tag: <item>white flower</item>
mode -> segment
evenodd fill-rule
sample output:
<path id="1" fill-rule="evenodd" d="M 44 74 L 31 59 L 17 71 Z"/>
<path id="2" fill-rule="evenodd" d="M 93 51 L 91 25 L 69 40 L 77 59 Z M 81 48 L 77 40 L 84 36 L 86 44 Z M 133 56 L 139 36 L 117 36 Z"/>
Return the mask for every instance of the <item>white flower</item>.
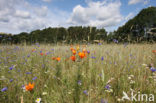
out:
<path id="1" fill-rule="evenodd" d="M 132 80 L 131 79 L 130 84 L 134 84 L 136 82 Z"/>
<path id="2" fill-rule="evenodd" d="M 114 78 L 110 78 L 112 79 L 108 80 L 107 84 L 108 84 L 114 80 Z"/>
<path id="3" fill-rule="evenodd" d="M 35 102 L 38 103 L 40 103 L 41 102 L 41 98 L 37 98 Z"/>
<path id="4" fill-rule="evenodd" d="M 147 67 L 147 64 L 141 64 L 146 67 Z"/>
<path id="5" fill-rule="evenodd" d="M 134 75 L 130 75 L 130 77 L 134 78 Z"/>
<path id="6" fill-rule="evenodd" d="M 42 95 L 47 95 L 47 92 L 43 92 Z"/>
<path id="7" fill-rule="evenodd" d="M 47 85 L 45 83 L 44 87 L 47 88 Z"/>
<path id="8" fill-rule="evenodd" d="M 26 90 L 25 86 L 22 87 L 23 92 L 27 91 Z"/>
<path id="9" fill-rule="evenodd" d="M 104 90 L 109 93 L 113 92 L 113 90 L 111 89 L 107 90 Z"/>
<path id="10" fill-rule="evenodd" d="M 132 79 L 129 75 L 128 79 L 131 80 Z"/>

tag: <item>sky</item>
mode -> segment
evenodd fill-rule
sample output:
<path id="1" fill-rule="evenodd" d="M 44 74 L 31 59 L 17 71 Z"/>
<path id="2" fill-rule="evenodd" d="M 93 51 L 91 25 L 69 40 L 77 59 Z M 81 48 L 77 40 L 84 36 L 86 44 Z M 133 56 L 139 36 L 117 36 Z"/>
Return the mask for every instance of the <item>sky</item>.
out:
<path id="1" fill-rule="evenodd" d="M 95 26 L 98 28 L 104 28 L 109 32 L 116 30 L 120 26 L 124 25 L 128 20 L 133 18 L 135 16 L 144 8 L 146 8 L 152 6 L 156 6 L 156 0 L 0 0 L 0 32 L 11 33 L 16 34 L 22 32 L 30 32 L 37 29 L 42 29 L 50 27 L 66 27 L 66 28 L 70 26 Z"/>

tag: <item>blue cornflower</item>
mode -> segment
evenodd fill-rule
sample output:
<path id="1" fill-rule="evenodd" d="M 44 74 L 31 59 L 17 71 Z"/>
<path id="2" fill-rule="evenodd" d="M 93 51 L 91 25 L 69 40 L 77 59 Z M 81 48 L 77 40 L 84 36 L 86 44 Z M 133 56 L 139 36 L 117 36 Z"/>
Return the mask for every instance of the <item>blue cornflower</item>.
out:
<path id="1" fill-rule="evenodd" d="M 14 79 L 10 79 L 10 82 L 14 81 L 12 80 Z"/>
<path id="2" fill-rule="evenodd" d="M 13 68 L 13 66 L 12 66 L 8 69 L 12 70 Z"/>
<path id="3" fill-rule="evenodd" d="M 149 69 L 153 72 L 155 72 L 156 70 L 154 67 L 152 67 Z"/>
<path id="4" fill-rule="evenodd" d="M 7 90 L 9 88 L 5 87 L 1 89 L 1 92 L 3 92 Z"/>
<path id="5" fill-rule="evenodd" d="M 35 77 L 31 80 L 36 80 L 38 78 L 36 77 Z"/>
<path id="6" fill-rule="evenodd" d="M 87 51 L 88 54 L 90 54 L 90 51 Z"/>
<path id="7" fill-rule="evenodd" d="M 93 56 L 90 58 L 94 59 L 97 57 Z"/>
<path id="8" fill-rule="evenodd" d="M 101 98 L 101 103 L 108 103 L 106 100 L 102 99 Z"/>
<path id="9" fill-rule="evenodd" d="M 108 91 L 110 89 L 110 85 L 107 84 L 105 87 Z"/>
<path id="10" fill-rule="evenodd" d="M 82 92 L 86 95 L 88 95 L 87 90 L 85 90 Z"/>
<path id="11" fill-rule="evenodd" d="M 98 45 L 102 45 L 102 43 L 98 43 Z"/>
<path id="12" fill-rule="evenodd" d="M 82 84 L 80 79 L 79 81 L 78 79 L 78 85 L 81 85 Z"/>
<path id="13" fill-rule="evenodd" d="M 26 72 L 26 74 L 33 74 L 30 72 Z"/>
<path id="14" fill-rule="evenodd" d="M 29 55 L 26 56 L 29 57 L 30 57 L 30 53 Z"/>
<path id="15" fill-rule="evenodd" d="M 103 55 L 101 58 L 102 62 L 104 59 Z"/>
<path id="16" fill-rule="evenodd" d="M 113 40 L 114 43 L 118 43 L 118 40 L 114 39 Z"/>

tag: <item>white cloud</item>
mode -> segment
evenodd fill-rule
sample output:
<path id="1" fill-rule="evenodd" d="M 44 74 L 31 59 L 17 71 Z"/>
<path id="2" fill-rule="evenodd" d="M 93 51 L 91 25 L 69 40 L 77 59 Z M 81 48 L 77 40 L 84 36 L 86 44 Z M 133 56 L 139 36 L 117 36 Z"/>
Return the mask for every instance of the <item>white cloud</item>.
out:
<path id="1" fill-rule="evenodd" d="M 34 13 L 35 13 L 39 16 L 44 16 L 42 17 L 47 16 L 48 10 L 49 9 L 45 6 L 41 6 L 43 7 L 39 7 L 34 9 Z"/>
<path id="2" fill-rule="evenodd" d="M 88 7 L 83 7 L 80 5 L 76 5 L 78 6 L 74 7 L 73 11 L 70 17 L 67 22 L 71 24 L 80 25 L 89 25 L 101 27 L 107 27 L 116 25 L 121 22 L 121 21 L 123 18 L 121 14 L 120 13 L 120 8 L 121 4 L 120 1 L 110 2 L 109 2 L 106 0 L 99 2 L 101 1 L 94 2 L 89 0 L 87 6 Z"/>
<path id="3" fill-rule="evenodd" d="M 47 2 L 51 2 L 53 0 L 43 0 L 41 1 Z"/>
<path id="4" fill-rule="evenodd" d="M 128 4 L 130 5 L 140 3 L 149 4 L 147 3 L 151 0 L 129 0 Z"/>
<path id="5" fill-rule="evenodd" d="M 15 12 L 15 16 L 22 18 L 30 18 L 30 13 L 28 11 L 16 10 Z"/>
<path id="6" fill-rule="evenodd" d="M 65 26 L 65 22 L 67 18 L 67 17 L 69 14 L 63 11 L 59 10 L 49 10 L 47 6 L 39 5 L 35 5 L 31 4 L 25 0 L 0 0 L 0 32 L 14 33 L 25 32 L 29 32 L 33 30 L 40 29 L 42 29 L 46 27 L 53 26 L 57 26 L 60 24 L 64 24 Z"/>

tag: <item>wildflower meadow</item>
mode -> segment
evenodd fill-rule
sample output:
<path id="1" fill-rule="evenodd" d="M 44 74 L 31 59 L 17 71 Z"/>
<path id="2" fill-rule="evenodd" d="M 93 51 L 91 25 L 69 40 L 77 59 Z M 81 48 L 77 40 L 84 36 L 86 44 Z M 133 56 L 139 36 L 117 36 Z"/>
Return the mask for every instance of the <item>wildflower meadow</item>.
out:
<path id="1" fill-rule="evenodd" d="M 41 45 L 37 43 L 31 46 L 27 45 L 0 45 L 0 103 L 120 103 L 143 103 L 147 102 L 148 103 L 156 103 L 156 44 L 92 44 L 78 45 L 80 44 L 66 45 Z"/>

